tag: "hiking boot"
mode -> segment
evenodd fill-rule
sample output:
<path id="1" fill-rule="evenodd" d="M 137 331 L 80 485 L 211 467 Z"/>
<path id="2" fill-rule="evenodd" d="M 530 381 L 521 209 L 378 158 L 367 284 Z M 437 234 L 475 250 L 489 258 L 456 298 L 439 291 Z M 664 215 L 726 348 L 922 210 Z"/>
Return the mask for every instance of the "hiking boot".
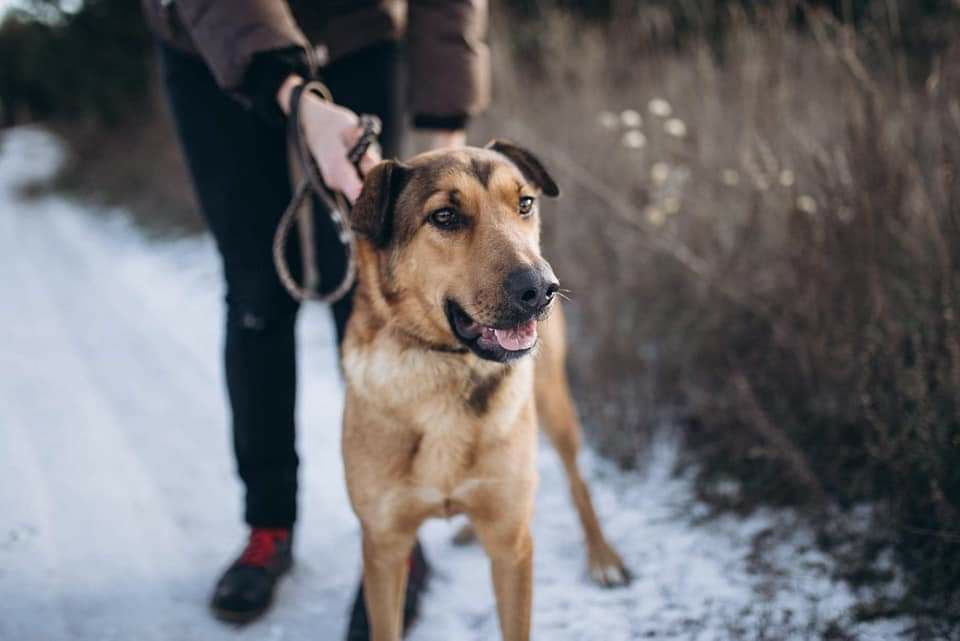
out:
<path id="1" fill-rule="evenodd" d="M 418 541 L 408 561 L 409 573 L 405 598 L 403 628 L 405 634 L 415 622 L 419 613 L 420 598 L 426 588 L 430 573 L 430 569 Z M 370 641 L 370 630 L 365 603 L 363 585 L 361 581 L 354 601 L 347 633 L 346 641 Z"/>
<path id="2" fill-rule="evenodd" d="M 229 567 L 217 583 L 210 605 L 215 617 L 233 623 L 247 623 L 260 616 L 271 604 L 275 588 L 280 577 L 292 567 L 292 538 L 290 529 L 280 528 L 252 528 L 246 546 L 239 558 Z"/>

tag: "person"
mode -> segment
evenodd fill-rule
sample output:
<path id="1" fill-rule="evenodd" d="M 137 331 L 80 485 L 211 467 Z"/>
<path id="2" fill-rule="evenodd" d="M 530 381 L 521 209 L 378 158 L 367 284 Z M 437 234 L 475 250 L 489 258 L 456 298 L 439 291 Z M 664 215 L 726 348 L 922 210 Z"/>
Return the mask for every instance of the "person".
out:
<path id="1" fill-rule="evenodd" d="M 216 616 L 232 621 L 249 622 L 269 608 L 278 579 L 291 567 L 293 532 L 297 514 L 297 454 L 295 448 L 295 323 L 299 306 L 284 289 L 275 272 L 271 251 L 273 233 L 291 195 L 284 126 L 292 88 L 317 72 L 312 61 L 321 58 L 320 79 L 330 88 L 336 105 L 306 93 L 301 104 L 301 120 L 307 142 L 326 183 L 352 200 L 358 196 L 362 182 L 345 155 L 359 134 L 357 113 L 373 113 L 382 120 L 381 147 L 388 157 L 400 153 L 405 111 L 411 113 L 413 127 L 430 131 L 433 147 L 463 145 L 468 120 L 489 102 L 489 62 L 485 40 L 487 9 L 485 0 L 346 0 L 324 2 L 269 0 L 142 0 L 147 20 L 157 38 L 162 79 L 196 195 L 220 253 L 226 286 L 225 370 L 238 474 L 245 488 L 245 520 L 250 529 L 246 546 L 217 582 L 210 604 Z M 320 213 L 317 255 L 323 283 L 338 283 L 344 269 L 344 255 L 327 217 Z M 412 615 L 428 570 L 418 545 L 413 556 L 408 603 Z M 354 605 L 348 638 L 367 638 L 361 586 Z M 350 295 L 332 305 L 337 336 L 342 338 L 351 307 Z M 378 159 L 372 150 L 360 161 L 361 172 L 369 170 Z M 297 247 L 291 247 L 290 265 L 298 265 Z M 404 78 L 411 88 L 404 97 Z"/>

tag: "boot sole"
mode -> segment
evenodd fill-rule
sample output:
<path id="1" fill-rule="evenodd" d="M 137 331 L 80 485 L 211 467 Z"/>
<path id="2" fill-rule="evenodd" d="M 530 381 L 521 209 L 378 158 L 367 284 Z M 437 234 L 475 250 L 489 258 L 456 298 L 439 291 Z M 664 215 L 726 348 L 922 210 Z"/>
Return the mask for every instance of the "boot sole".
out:
<path id="1" fill-rule="evenodd" d="M 291 562 L 280 569 L 272 592 L 269 599 L 263 607 L 256 610 L 246 611 L 240 611 L 221 609 L 210 603 L 209 608 L 214 617 L 222 622 L 240 625 L 250 623 L 264 615 L 272 606 L 275 594 L 283 577 L 284 577 L 291 571 L 293 564 L 292 559 Z"/>
<path id="2" fill-rule="evenodd" d="M 272 604 L 272 598 L 270 603 L 258 610 L 246 612 L 241 612 L 217 608 L 211 605 L 210 609 L 215 618 L 223 622 L 228 623 L 236 624 L 240 625 L 250 623 L 259 618 L 269 609 Z"/>

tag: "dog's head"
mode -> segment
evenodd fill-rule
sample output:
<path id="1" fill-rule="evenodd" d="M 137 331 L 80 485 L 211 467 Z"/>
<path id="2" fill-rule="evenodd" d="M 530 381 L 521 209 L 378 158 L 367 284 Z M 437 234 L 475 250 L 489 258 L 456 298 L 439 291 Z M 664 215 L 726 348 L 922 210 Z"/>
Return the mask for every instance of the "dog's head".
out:
<path id="1" fill-rule="evenodd" d="M 354 231 L 369 240 L 379 257 L 379 287 L 383 300 L 392 308 L 391 319 L 402 331 L 429 343 L 453 349 L 467 349 L 487 360 L 506 362 L 529 353 L 537 341 L 537 322 L 545 317 L 559 289 L 558 280 L 540 252 L 540 197 L 558 195 L 558 187 L 537 158 L 528 151 L 507 141 L 493 141 L 485 147 L 428 152 L 403 163 L 384 160 L 369 173 L 350 217 Z"/>

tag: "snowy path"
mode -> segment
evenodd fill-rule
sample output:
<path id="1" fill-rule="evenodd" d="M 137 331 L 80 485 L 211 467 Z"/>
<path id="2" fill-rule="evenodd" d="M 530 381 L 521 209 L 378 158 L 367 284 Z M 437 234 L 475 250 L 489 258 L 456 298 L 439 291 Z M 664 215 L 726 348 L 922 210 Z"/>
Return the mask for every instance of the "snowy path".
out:
<path id="1" fill-rule="evenodd" d="M 346 500 L 338 448 L 341 386 L 335 367 L 331 328 L 324 308 L 308 308 L 301 319 L 300 443 L 303 486 L 296 569 L 282 586 L 276 607 L 265 620 L 241 629 L 214 622 L 205 609 L 212 580 L 242 540 L 238 486 L 233 477 L 220 368 L 220 285 L 217 260 L 209 238 L 149 242 L 121 216 L 90 212 L 54 197 L 21 203 L 15 186 L 50 171 L 59 158 L 55 142 L 36 129 L 7 132 L 0 153 L 0 470 L 0 640 L 37 640 L 340 639 L 359 568 L 357 525 Z M 604 591 L 587 581 L 579 531 L 558 462 L 550 449 L 541 449 L 541 485 L 536 522 L 535 639 L 617 641 L 642 638 L 729 639 L 737 628 L 756 629 L 767 616 L 778 622 L 791 610 L 798 638 L 816 612 L 820 626 L 850 604 L 850 594 L 815 568 L 826 563 L 799 538 L 777 551 L 791 569 L 775 580 L 749 572 L 750 536 L 770 525 L 763 517 L 693 526 L 690 519 L 703 509 L 691 503 L 686 482 L 669 477 L 674 448 L 661 438 L 644 474 L 623 474 L 586 453 L 585 461 L 608 533 L 637 577 L 628 590 Z M 448 541 L 457 524 L 435 522 L 425 529 L 428 553 L 438 570 L 413 641 L 485 640 L 498 638 L 486 563 L 479 548 L 454 548 Z"/>

